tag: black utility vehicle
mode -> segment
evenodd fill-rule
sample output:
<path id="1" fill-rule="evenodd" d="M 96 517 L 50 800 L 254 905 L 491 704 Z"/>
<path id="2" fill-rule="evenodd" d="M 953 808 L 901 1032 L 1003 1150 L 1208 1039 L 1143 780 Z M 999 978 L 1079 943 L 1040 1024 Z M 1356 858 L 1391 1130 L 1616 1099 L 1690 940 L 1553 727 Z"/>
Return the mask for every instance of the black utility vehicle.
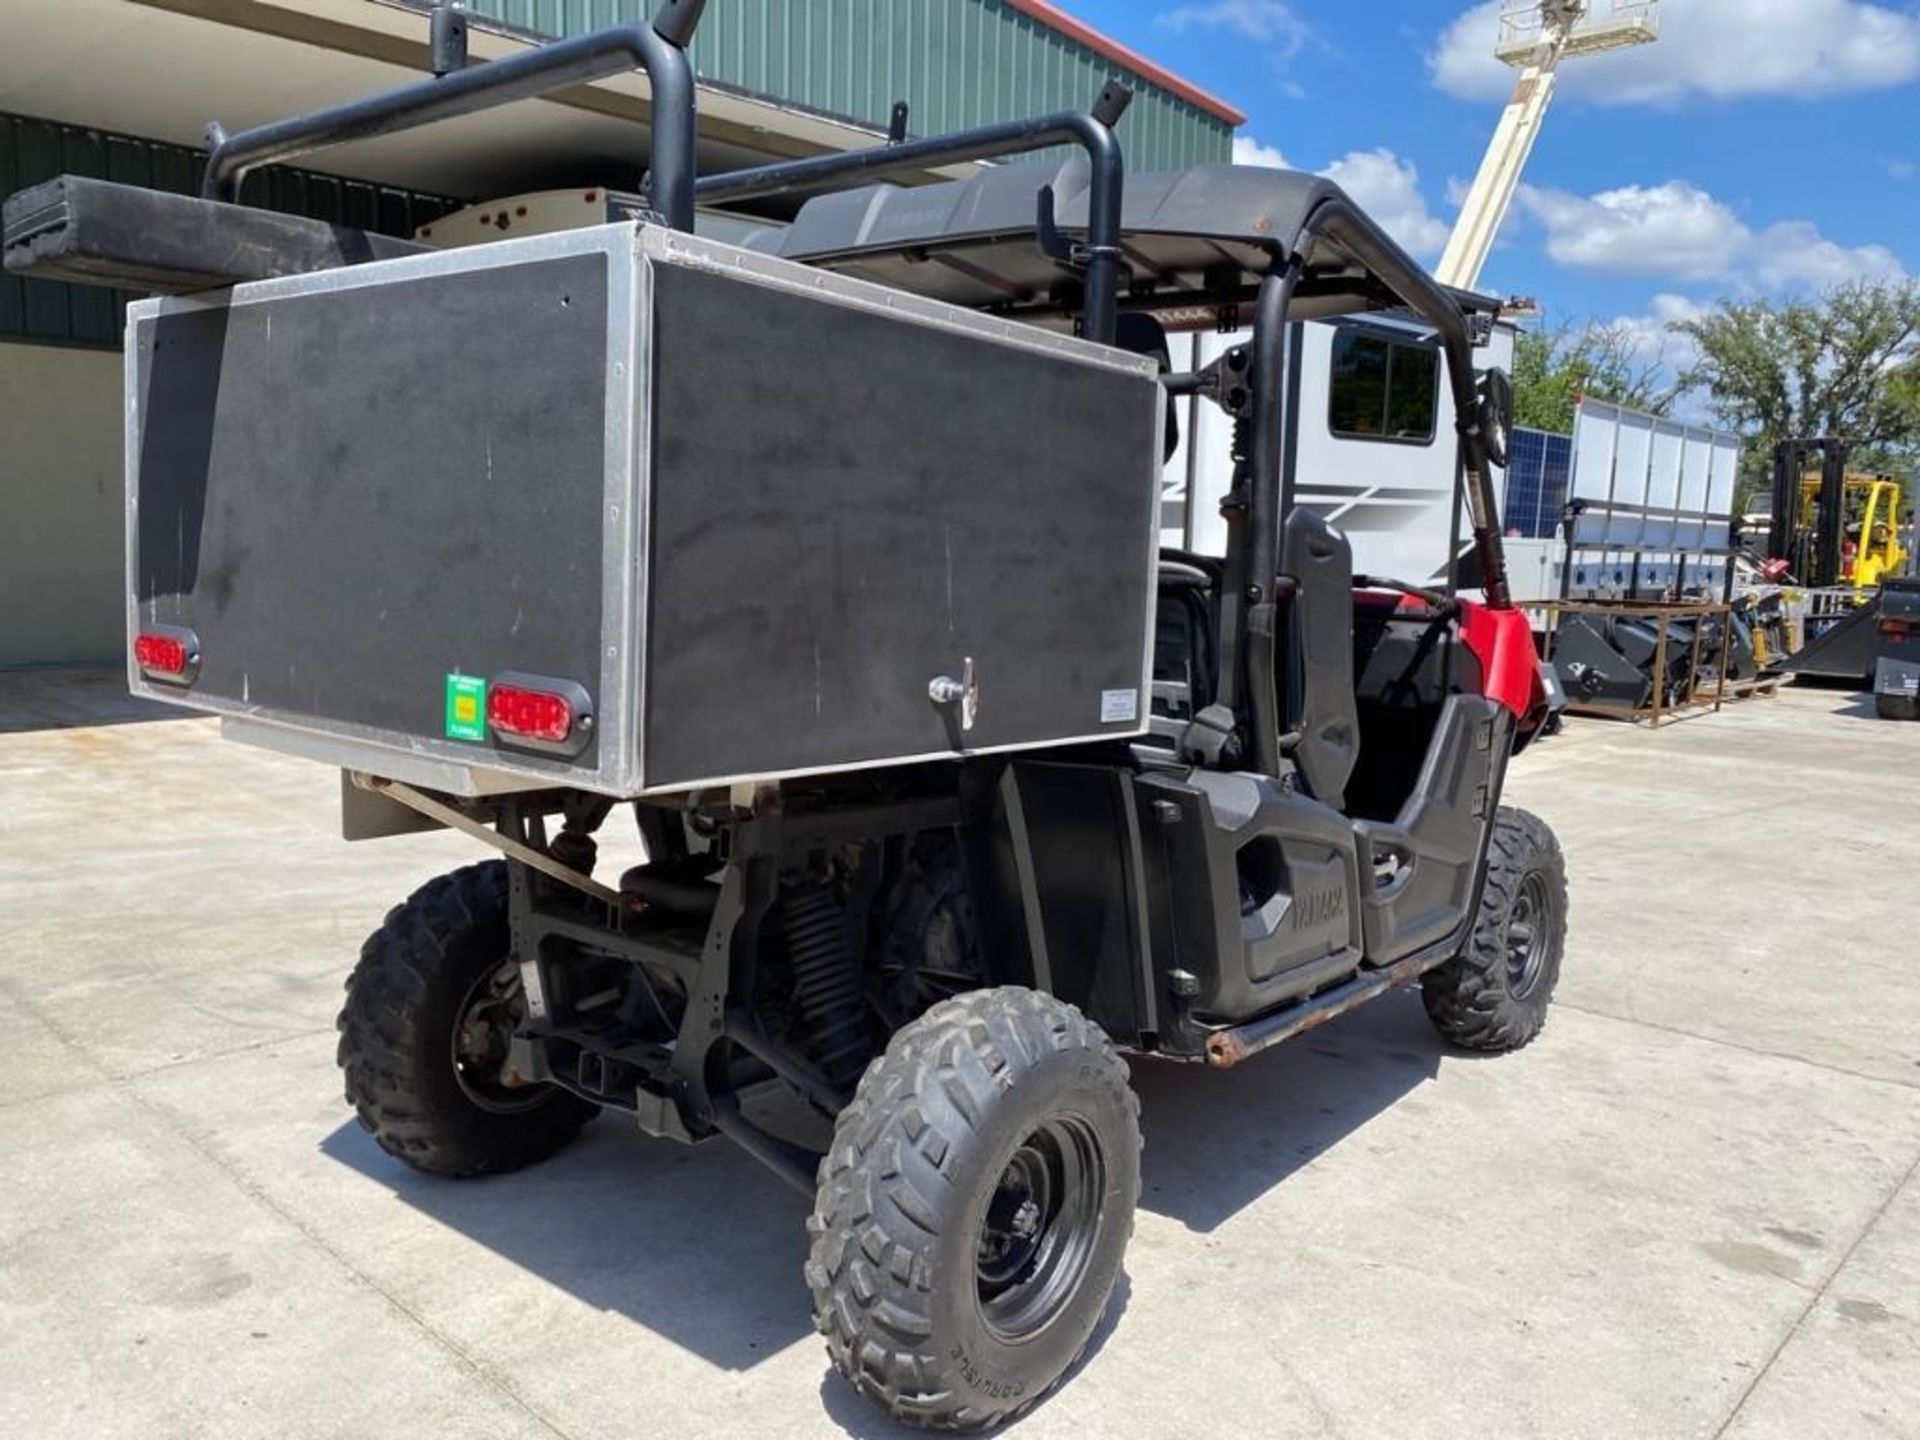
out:
<path id="1" fill-rule="evenodd" d="M 1879 594 L 1873 679 L 1876 713 L 1884 719 L 1920 720 L 1920 577 L 1891 577 L 1883 582 Z"/>
<path id="2" fill-rule="evenodd" d="M 340 766 L 349 837 L 447 824 L 502 853 L 431 883 L 393 910 L 363 948 L 340 1023 L 347 1095 L 383 1148 L 423 1172 L 473 1177 L 539 1161 L 605 1109 L 684 1142 L 726 1135 L 813 1199 L 806 1281 L 835 1366 L 884 1409 L 925 1425 L 974 1430 L 1033 1405 L 1079 1355 L 1109 1298 L 1133 1224 L 1142 1143 L 1123 1053 L 1226 1067 L 1395 987 L 1416 982 L 1439 1031 L 1463 1047 L 1511 1050 L 1538 1033 L 1561 960 L 1567 899 L 1560 851 L 1542 821 L 1498 805 L 1507 764 L 1545 715 L 1530 628 L 1509 603 L 1488 469 L 1504 428 L 1499 377 L 1475 376 L 1473 342 L 1490 304 L 1440 288 L 1332 184 L 1308 175 L 1220 166 L 1122 181 L 1116 86 L 1085 112 L 697 179 L 693 86 L 682 48 L 701 7 L 679 0 L 655 20 L 464 68 L 448 17 L 437 79 L 214 141 L 201 198 L 65 177 L 7 202 L 7 267 L 161 292 L 128 312 L 130 682 L 139 694 L 222 715 L 233 735 Z M 650 219 L 445 252 L 267 213 L 237 203 L 249 167 L 640 66 L 652 80 Z M 1380 308 L 1429 326 L 1458 412 L 1460 487 L 1485 603 L 1353 571 L 1343 535 L 1292 497 L 1290 326 Z M 1160 481 L 1177 397 L 1196 393 L 1229 415 L 1236 472 L 1224 559 L 1160 550 Z M 745 248 L 698 237 L 698 205 L 812 196 Z M 1252 338 L 1199 373 L 1170 373 L 1167 330 L 1250 326 Z M 920 189 L 848 185 L 887 173 L 1066 149 Z M 646 864 L 596 874 L 597 833 L 618 815 L 645 839 Z"/>

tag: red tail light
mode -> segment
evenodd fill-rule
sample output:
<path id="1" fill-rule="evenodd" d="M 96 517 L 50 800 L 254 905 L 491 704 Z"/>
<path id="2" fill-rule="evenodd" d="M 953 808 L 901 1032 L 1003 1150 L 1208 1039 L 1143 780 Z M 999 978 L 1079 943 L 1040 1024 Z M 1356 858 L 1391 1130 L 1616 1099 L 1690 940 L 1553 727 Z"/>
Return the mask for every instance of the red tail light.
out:
<path id="1" fill-rule="evenodd" d="M 1889 639 L 1903 641 L 1909 636 L 1910 622 L 1904 619 L 1883 618 L 1879 624 L 1880 633 Z"/>
<path id="2" fill-rule="evenodd" d="M 197 639 L 190 630 L 173 627 L 153 627 L 138 634 L 133 643 L 134 660 L 141 671 L 148 678 L 173 683 L 189 683 L 194 677 L 199 665 L 200 657 Z"/>
<path id="3" fill-rule="evenodd" d="M 497 683 L 488 689 L 487 712 L 489 724 L 506 735 L 552 743 L 564 741 L 571 733 L 575 723 L 572 708 L 566 696 Z"/>
<path id="4" fill-rule="evenodd" d="M 514 673 L 496 676 L 487 687 L 486 712 L 488 724 L 498 738 L 510 744 L 570 754 L 583 750 L 591 737 L 593 722 L 591 702 L 585 689 L 571 681 Z"/>

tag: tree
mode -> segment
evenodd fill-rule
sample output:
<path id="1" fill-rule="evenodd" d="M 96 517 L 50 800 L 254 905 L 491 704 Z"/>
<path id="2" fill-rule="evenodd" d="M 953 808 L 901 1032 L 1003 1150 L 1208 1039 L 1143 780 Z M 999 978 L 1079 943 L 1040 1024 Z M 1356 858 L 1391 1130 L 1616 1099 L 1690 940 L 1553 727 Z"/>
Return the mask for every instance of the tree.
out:
<path id="1" fill-rule="evenodd" d="M 1699 389 L 1720 421 L 1750 438 L 1750 454 L 1764 466 L 1776 443 L 1784 438 L 1830 436 L 1849 440 L 1862 467 L 1904 469 L 1920 451 L 1920 281 L 1854 283 L 1838 287 L 1815 299 L 1720 301 L 1707 315 L 1669 327 L 1693 340 L 1699 356 L 1680 377 L 1683 386 Z"/>
<path id="2" fill-rule="evenodd" d="M 1661 352 L 1645 355 L 1642 335 L 1626 325 L 1590 322 L 1578 327 L 1565 323 L 1522 332 L 1516 337 L 1513 374 L 1516 424 L 1557 433 L 1571 433 L 1576 405 L 1584 395 L 1656 414 L 1669 413 L 1680 387 L 1666 381 Z"/>

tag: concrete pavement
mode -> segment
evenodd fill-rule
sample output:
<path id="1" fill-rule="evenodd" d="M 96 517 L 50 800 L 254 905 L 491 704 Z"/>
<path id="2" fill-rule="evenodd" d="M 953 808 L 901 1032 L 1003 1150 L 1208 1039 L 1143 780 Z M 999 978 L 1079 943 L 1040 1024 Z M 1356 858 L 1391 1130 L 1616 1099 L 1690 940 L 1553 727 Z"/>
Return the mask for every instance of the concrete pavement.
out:
<path id="1" fill-rule="evenodd" d="M 1080 1375 L 1010 1433 L 1024 1437 L 1210 1434 L 1317 1437 L 1920 1437 L 1920 978 L 1913 973 L 1915 876 L 1920 874 L 1920 727 L 1880 723 L 1842 694 L 1793 690 L 1653 733 L 1585 721 L 1517 762 L 1509 797 L 1550 819 L 1570 854 L 1574 930 L 1555 1016 L 1535 1047 L 1492 1061 L 1443 1052 L 1412 996 L 1393 996 L 1228 1075 L 1139 1063 L 1147 1188 L 1122 1290 Z M 0 1433 L 36 1438 L 884 1436 L 893 1433 L 833 1378 L 806 1316 L 801 1202 L 737 1153 L 652 1142 L 603 1117 L 576 1148 L 533 1172 L 466 1184 L 430 1182 L 391 1163 L 350 1120 L 332 1059 L 339 989 L 363 935 L 415 884 L 478 853 L 454 835 L 338 843 L 331 771 L 221 742 L 208 721 L 152 718 L 108 676 L 0 675 L 0 1026 L 11 1062 L 0 1105 Z"/>

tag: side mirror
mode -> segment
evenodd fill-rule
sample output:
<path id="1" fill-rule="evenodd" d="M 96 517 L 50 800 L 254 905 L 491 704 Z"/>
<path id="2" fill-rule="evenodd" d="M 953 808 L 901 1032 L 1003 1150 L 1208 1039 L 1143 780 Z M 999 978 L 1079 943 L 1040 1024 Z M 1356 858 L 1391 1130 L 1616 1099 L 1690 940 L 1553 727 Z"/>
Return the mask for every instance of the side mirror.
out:
<path id="1" fill-rule="evenodd" d="M 1478 424 L 1481 432 L 1483 448 L 1490 463 L 1502 469 L 1507 467 L 1509 442 L 1514 423 L 1514 394 L 1511 381 L 1506 372 L 1498 368 L 1489 368 L 1479 372 L 1476 378 L 1476 394 L 1478 398 Z"/>

